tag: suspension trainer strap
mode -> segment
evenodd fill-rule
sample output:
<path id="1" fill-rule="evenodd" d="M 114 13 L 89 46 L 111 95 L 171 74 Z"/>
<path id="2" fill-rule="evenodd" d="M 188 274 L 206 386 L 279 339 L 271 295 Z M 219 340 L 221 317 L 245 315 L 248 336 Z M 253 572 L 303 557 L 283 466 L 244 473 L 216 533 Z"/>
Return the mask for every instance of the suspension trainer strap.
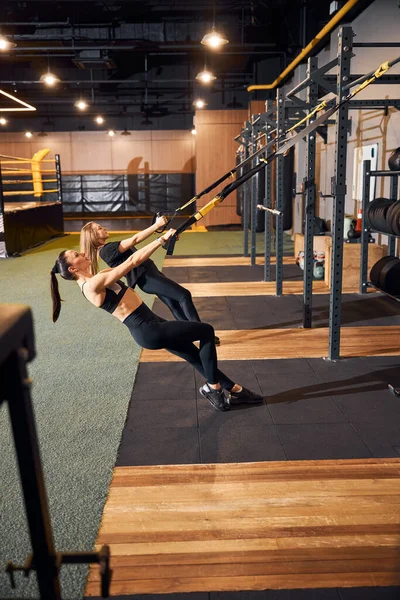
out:
<path id="1" fill-rule="evenodd" d="M 167 251 L 167 255 L 172 255 L 177 236 L 182 233 L 225 199 L 232 192 L 261 170 L 278 156 L 283 154 L 295 144 L 317 128 L 339 110 L 343 105 L 349 101 L 356 95 L 388 71 L 391 67 L 400 62 L 400 56 L 391 61 L 387 61 L 383 63 L 374 71 L 364 77 L 362 83 L 345 97 L 327 110 L 314 121 L 298 133 L 290 138 L 277 150 L 272 153 L 257 165 L 223 189 L 219 194 L 195 214 L 182 224 L 177 230 L 176 234 L 170 238 Z M 321 102 L 308 115 L 268 144 L 248 158 L 218 181 L 217 185 L 227 178 L 241 166 L 264 151 L 272 144 L 286 137 L 289 133 L 323 109 L 328 107 L 329 103 Z M 214 188 L 211 185 L 208 191 Z"/>

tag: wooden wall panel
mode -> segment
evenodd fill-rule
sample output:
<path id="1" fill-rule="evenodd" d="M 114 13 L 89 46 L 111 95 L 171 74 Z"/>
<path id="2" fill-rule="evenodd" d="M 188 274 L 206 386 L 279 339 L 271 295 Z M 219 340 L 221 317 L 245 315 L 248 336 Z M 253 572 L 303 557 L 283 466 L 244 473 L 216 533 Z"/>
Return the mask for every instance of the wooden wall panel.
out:
<path id="1" fill-rule="evenodd" d="M 265 100 L 252 100 L 249 104 L 249 110 L 248 117 L 249 119 L 251 115 L 265 112 Z"/>
<path id="2" fill-rule="evenodd" d="M 174 140 L 162 140 L 152 143 L 152 167 L 155 172 L 168 172 L 195 173 L 195 158 L 193 152 L 193 141 L 185 139 L 176 139 Z M 191 138 L 195 137 L 190 134 Z"/>
<path id="3" fill-rule="evenodd" d="M 231 111 L 196 111 L 196 191 L 199 192 L 209 185 L 235 166 L 236 158 L 236 151 L 239 145 L 233 140 L 240 132 L 247 115 L 247 110 L 235 110 Z M 232 192 L 223 203 L 214 209 L 202 219 L 202 224 L 206 226 L 233 224 L 239 224 L 241 220 L 236 213 L 236 192 Z M 202 197 L 196 206 L 202 207 L 211 199 L 228 183 L 232 181 L 230 178 L 209 194 Z"/>
<path id="4" fill-rule="evenodd" d="M 131 136 L 122 137 L 118 134 L 113 138 L 108 137 L 105 131 L 96 132 L 67 132 L 49 133 L 47 137 L 41 138 L 35 137 L 29 142 L 21 133 L 0 133 L 0 153 L 14 156 L 31 158 L 36 151 L 48 147 L 51 151 L 49 155 L 52 159 L 56 153 L 60 154 L 63 173 L 97 173 L 101 172 L 128 173 L 158 173 L 173 172 L 194 173 L 195 167 L 194 155 L 195 151 L 195 140 L 189 131 L 141 131 L 131 132 Z"/>

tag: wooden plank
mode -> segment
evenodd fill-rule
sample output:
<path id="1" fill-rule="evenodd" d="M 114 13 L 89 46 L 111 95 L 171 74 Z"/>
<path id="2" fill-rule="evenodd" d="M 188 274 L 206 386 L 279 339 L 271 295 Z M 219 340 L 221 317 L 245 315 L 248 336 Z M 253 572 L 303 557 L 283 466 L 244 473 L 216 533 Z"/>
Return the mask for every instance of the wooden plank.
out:
<path id="1" fill-rule="evenodd" d="M 276 282 L 223 282 L 201 283 L 185 283 L 184 287 L 190 291 L 193 297 L 248 296 L 271 295 L 276 295 Z M 297 281 L 283 281 L 283 294 L 303 294 L 303 280 Z M 329 294 L 329 289 L 324 281 L 313 281 L 313 294 Z M 356 287 L 343 289 L 343 293 L 356 293 L 360 290 Z"/>
<path id="2" fill-rule="evenodd" d="M 247 110 L 211 110 L 203 111 L 196 111 L 196 192 L 198 193 L 220 178 L 224 174 L 234 168 L 236 159 L 236 153 L 238 146 L 234 139 L 240 132 L 247 115 Z M 241 219 L 236 213 L 236 191 L 234 191 L 219 205 L 201 220 L 201 224 L 207 227 L 213 225 L 240 224 Z M 200 198 L 197 203 L 198 209 L 207 204 L 219 191 L 232 181 L 231 177 L 209 193 Z"/>
<path id="3" fill-rule="evenodd" d="M 244 360 L 294 358 L 319 358 L 328 356 L 328 342 L 329 328 L 305 329 L 298 328 L 294 329 L 221 330 L 215 331 L 221 340 L 221 346 L 217 347 L 218 360 Z M 341 357 L 384 356 L 395 356 L 400 354 L 400 326 L 389 326 L 385 327 L 346 327 L 341 329 L 341 344 L 340 353 Z M 183 360 L 178 357 L 169 353 L 165 350 L 150 350 L 142 349 L 140 361 L 145 362 L 170 362 Z"/>
<path id="4" fill-rule="evenodd" d="M 250 257 L 236 256 L 225 257 L 219 256 L 195 257 L 166 257 L 163 264 L 163 268 L 174 267 L 197 267 L 220 266 L 250 266 Z M 295 257 L 283 257 L 283 264 L 295 264 Z M 256 265 L 264 265 L 264 256 L 256 256 Z M 276 260 L 274 256 L 271 259 L 271 264 L 276 264 Z"/>
<path id="5" fill-rule="evenodd" d="M 176 465 L 116 468 L 104 512 L 96 548 L 105 543 L 110 544 L 112 573 L 111 594 L 143 594 L 297 588 L 383 586 L 400 585 L 398 562 L 400 547 L 400 459 L 353 459 L 349 460 L 271 462 L 205 465 Z M 85 596 L 98 596 L 100 581 L 98 567 L 91 567 Z"/>
<path id="6" fill-rule="evenodd" d="M 133 588 L 135 594 L 146 594 L 150 588 L 152 594 L 194 592 L 201 590 L 228 591 L 278 589 L 302 589 L 326 587 L 357 587 L 380 586 L 398 586 L 400 582 L 400 573 L 381 573 L 372 571 L 368 573 L 336 573 L 333 577 L 331 574 L 307 575 L 297 574 L 293 575 L 238 577 L 226 577 L 222 574 L 215 578 L 210 577 L 179 579 L 138 580 L 116 583 L 111 585 L 112 595 L 126 595 L 131 594 Z M 86 596 L 99 596 L 99 582 L 94 582 L 87 585 Z M 334 576 L 336 582 L 334 586 L 330 584 Z"/>

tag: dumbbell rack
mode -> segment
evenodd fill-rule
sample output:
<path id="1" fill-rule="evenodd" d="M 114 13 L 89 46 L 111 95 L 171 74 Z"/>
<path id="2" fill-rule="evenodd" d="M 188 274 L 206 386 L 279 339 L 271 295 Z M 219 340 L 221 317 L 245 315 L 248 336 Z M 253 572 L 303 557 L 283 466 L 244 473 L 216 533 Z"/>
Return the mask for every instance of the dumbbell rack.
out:
<path id="1" fill-rule="evenodd" d="M 400 176 L 400 171 L 371 171 L 371 161 L 367 160 L 363 162 L 363 184 L 362 207 L 362 226 L 361 241 L 360 264 L 360 293 L 365 295 L 370 287 L 378 290 L 396 300 L 400 302 L 400 298 L 395 297 L 377 287 L 368 280 L 368 243 L 369 231 L 379 233 L 388 236 L 388 256 L 395 256 L 396 250 L 396 238 L 400 237 L 395 235 L 390 235 L 386 232 L 373 229 L 367 224 L 366 213 L 369 202 L 370 194 L 370 183 L 371 177 L 390 177 L 390 198 L 395 201 L 398 200 L 398 179 Z"/>

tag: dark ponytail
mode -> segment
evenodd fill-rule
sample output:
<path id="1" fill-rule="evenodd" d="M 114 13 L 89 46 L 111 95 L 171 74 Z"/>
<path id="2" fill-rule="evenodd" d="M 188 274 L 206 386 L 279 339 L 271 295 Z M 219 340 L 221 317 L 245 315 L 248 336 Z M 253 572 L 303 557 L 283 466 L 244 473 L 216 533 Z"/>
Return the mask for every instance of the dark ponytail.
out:
<path id="1" fill-rule="evenodd" d="M 53 322 L 57 321 L 59 317 L 61 309 L 61 304 L 62 300 L 60 296 L 58 282 L 56 277 L 56 273 L 59 273 L 61 277 L 67 280 L 74 280 L 75 278 L 73 274 L 68 270 L 69 264 L 65 256 L 65 251 L 63 251 L 58 257 L 50 273 L 51 277 L 50 286 L 51 295 L 53 308 L 52 313 L 52 318 Z"/>

